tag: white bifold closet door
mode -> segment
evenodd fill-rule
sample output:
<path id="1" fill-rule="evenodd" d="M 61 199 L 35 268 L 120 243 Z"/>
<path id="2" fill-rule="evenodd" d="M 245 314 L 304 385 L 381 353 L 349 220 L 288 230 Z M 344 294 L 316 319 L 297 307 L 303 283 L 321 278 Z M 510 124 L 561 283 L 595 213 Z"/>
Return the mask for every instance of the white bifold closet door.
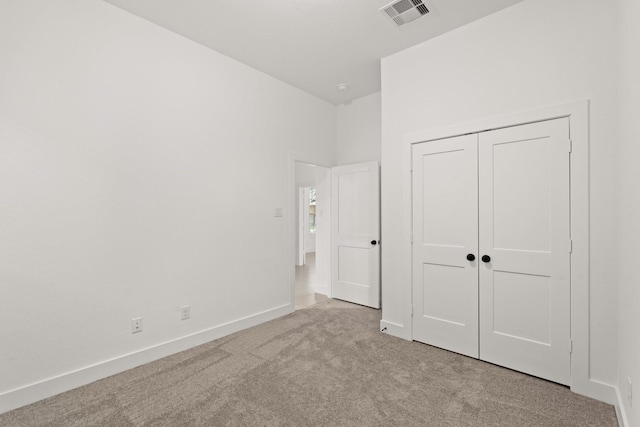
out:
<path id="1" fill-rule="evenodd" d="M 570 384 L 570 231 L 569 158 L 570 147 L 568 119 L 557 119 L 483 133 L 479 137 L 479 184 L 480 256 L 487 255 L 492 260 L 479 266 L 480 288 L 480 358 L 501 365 L 564 384 Z"/>
<path id="2" fill-rule="evenodd" d="M 477 262 L 467 260 L 467 254 L 477 255 L 478 242 L 477 135 L 468 135 L 420 144 L 413 148 L 413 296 L 414 312 L 413 339 L 474 357 L 478 357 L 478 283 Z"/>
<path id="3" fill-rule="evenodd" d="M 570 383 L 570 295 L 569 150 L 568 119 L 557 119 L 419 144 L 413 150 L 414 256 L 414 338 L 421 341 L 564 384 Z M 446 258 L 430 255 L 437 252 L 450 254 Z"/>

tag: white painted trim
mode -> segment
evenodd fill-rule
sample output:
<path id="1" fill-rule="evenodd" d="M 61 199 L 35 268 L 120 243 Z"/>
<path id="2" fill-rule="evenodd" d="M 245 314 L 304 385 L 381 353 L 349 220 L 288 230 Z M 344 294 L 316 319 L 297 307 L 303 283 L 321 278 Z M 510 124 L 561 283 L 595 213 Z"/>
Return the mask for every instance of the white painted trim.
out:
<path id="1" fill-rule="evenodd" d="M 611 403 L 615 400 L 612 386 L 590 379 L 589 357 L 590 349 L 589 339 L 590 333 L 589 305 L 590 277 L 589 254 L 589 134 L 589 101 L 585 100 L 482 119 L 437 129 L 429 129 L 405 135 L 403 139 L 402 160 L 407 166 L 402 170 L 403 194 L 403 213 L 411 213 L 411 174 L 410 170 L 411 148 L 413 144 L 472 133 L 563 117 L 568 117 L 573 148 L 571 156 L 571 237 L 573 241 L 573 252 L 571 258 L 571 332 L 573 343 L 573 351 L 571 359 L 571 391 Z M 404 218 L 403 236 L 405 260 L 411 258 L 411 218 Z M 403 304 L 407 307 L 411 307 L 412 284 L 410 263 L 405 263 L 403 276 L 410 285 L 404 287 Z M 403 317 L 404 329 L 410 330 L 403 335 L 412 337 L 411 313 L 408 309 Z"/>
<path id="2" fill-rule="evenodd" d="M 625 427 L 629 426 L 628 418 L 627 418 L 625 410 L 625 406 L 623 404 L 623 398 L 618 387 L 615 387 L 616 402 L 614 405 L 618 421 L 619 427 Z"/>
<path id="3" fill-rule="evenodd" d="M 407 334 L 408 330 L 403 325 L 383 320 L 380 320 L 380 332 L 388 334 L 400 338 L 407 340 L 411 340 L 411 336 Z"/>
<path id="4" fill-rule="evenodd" d="M 587 393 L 582 392 L 585 390 L 578 390 L 571 387 L 572 391 L 595 399 L 613 405 L 615 405 L 617 401 L 616 393 L 617 387 L 613 385 L 607 384 L 597 380 L 593 379 L 589 379 L 585 389 Z"/>
<path id="5" fill-rule="evenodd" d="M 0 414 L 90 383 L 159 359 L 197 346 L 245 329 L 277 318 L 294 312 L 294 304 L 287 304 L 229 322 L 185 336 L 91 365 L 31 384 L 5 392 L 0 395 Z"/>
<path id="6" fill-rule="evenodd" d="M 305 254 L 306 256 L 305 246 L 304 235 L 305 237 L 304 228 L 304 187 L 297 188 L 297 198 L 298 202 L 297 217 L 297 245 L 296 266 L 303 266 L 305 263 Z"/>

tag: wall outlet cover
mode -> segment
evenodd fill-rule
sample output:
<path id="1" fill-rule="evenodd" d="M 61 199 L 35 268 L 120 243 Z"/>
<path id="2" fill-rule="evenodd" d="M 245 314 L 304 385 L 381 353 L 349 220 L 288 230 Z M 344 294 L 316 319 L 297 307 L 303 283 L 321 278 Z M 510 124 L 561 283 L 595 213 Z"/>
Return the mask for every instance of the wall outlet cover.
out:
<path id="1" fill-rule="evenodd" d="M 190 318 L 190 306 L 188 305 L 184 305 L 186 306 L 181 306 L 180 310 L 181 314 L 181 320 L 186 320 Z"/>
<path id="2" fill-rule="evenodd" d="M 131 330 L 132 334 L 142 332 L 143 328 L 143 320 L 142 316 L 137 318 L 133 318 L 131 321 Z"/>

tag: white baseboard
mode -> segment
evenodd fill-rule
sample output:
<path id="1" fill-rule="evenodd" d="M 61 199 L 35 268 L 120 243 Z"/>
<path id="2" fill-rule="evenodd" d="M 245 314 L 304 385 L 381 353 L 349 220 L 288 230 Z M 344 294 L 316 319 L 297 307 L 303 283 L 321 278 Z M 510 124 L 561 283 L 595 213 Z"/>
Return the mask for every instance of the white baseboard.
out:
<path id="1" fill-rule="evenodd" d="M 400 338 L 407 340 L 411 340 L 411 337 L 409 335 L 409 331 L 403 325 L 389 321 L 381 320 L 380 323 L 380 331 L 387 334 Z"/>
<path id="2" fill-rule="evenodd" d="M 629 425 L 625 410 L 623 398 L 618 387 L 614 385 L 607 384 L 596 380 L 590 379 L 588 383 L 588 390 L 584 393 L 580 392 L 580 393 L 597 400 L 613 405 L 615 409 L 619 427 L 628 427 Z"/>
<path id="3" fill-rule="evenodd" d="M 271 309 L 172 340 L 162 343 L 92 365 L 88 366 L 12 390 L 0 394 L 0 414 L 93 382 L 124 371 L 194 347 L 242 330 L 294 312 L 294 305 L 287 304 L 282 306 Z"/>
<path id="4" fill-rule="evenodd" d="M 581 388 L 571 387 L 571 390 L 575 392 L 600 401 L 613 405 L 617 404 L 617 396 L 616 398 L 617 388 L 613 385 L 601 382 L 590 378 L 586 383 L 586 389 Z"/>
<path id="5" fill-rule="evenodd" d="M 628 427 L 629 425 L 628 419 L 626 415 L 625 407 L 623 404 L 623 398 L 618 387 L 615 387 L 617 402 L 614 404 L 617 418 L 618 420 L 619 427 Z"/>

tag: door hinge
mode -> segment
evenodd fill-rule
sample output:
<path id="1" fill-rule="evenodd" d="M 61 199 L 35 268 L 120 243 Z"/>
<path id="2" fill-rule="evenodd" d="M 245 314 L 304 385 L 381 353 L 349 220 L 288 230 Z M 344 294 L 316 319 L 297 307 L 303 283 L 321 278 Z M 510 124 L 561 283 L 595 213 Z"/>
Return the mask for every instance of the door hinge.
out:
<path id="1" fill-rule="evenodd" d="M 568 141 L 568 150 L 570 154 L 572 151 L 572 141 L 570 138 Z"/>
<path id="2" fill-rule="evenodd" d="M 569 352 L 571 355 L 573 348 L 573 342 L 571 338 L 569 341 Z"/>
<path id="3" fill-rule="evenodd" d="M 413 317 L 414 311 L 414 309 L 412 305 L 410 308 L 411 317 Z"/>
<path id="4" fill-rule="evenodd" d="M 572 241 L 570 238 L 569 243 L 569 253 L 572 253 L 573 247 Z"/>

